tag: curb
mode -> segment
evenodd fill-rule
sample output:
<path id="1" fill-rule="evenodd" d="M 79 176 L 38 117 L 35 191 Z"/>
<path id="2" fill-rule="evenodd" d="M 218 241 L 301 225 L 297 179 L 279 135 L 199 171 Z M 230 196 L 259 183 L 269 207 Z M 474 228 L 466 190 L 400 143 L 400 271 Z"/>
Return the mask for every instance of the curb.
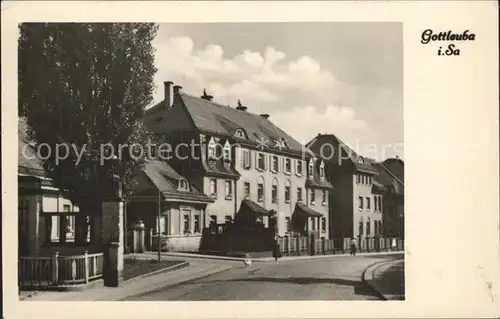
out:
<path id="1" fill-rule="evenodd" d="M 125 285 L 147 277 L 159 274 L 176 270 L 184 268 L 189 267 L 190 264 L 189 261 L 183 261 L 183 262 L 170 266 L 151 272 L 145 274 L 130 278 L 124 281 Z"/>
<path id="2" fill-rule="evenodd" d="M 373 274 L 377 269 L 385 265 L 399 262 L 403 259 L 397 259 L 399 260 L 383 261 L 374 263 L 369 266 L 363 271 L 362 276 L 362 282 L 374 292 L 380 299 L 385 301 L 394 300 L 399 300 L 391 297 L 391 296 L 383 294 L 376 286 L 374 283 L 374 279 Z"/>
<path id="3" fill-rule="evenodd" d="M 228 268 L 226 269 L 218 270 L 214 272 L 210 272 L 206 274 L 204 274 L 198 277 L 190 278 L 180 282 L 178 282 L 174 284 L 166 284 L 158 288 L 154 288 L 150 290 L 134 294 L 134 293 L 131 294 L 116 300 L 117 301 L 123 301 L 129 298 L 134 297 L 139 297 L 154 293 L 168 288 L 168 289 L 176 287 L 188 283 L 205 278 L 228 271 L 229 270 L 233 268 Z"/>
<path id="4" fill-rule="evenodd" d="M 243 262 L 245 258 L 232 257 L 226 256 L 206 255 L 196 254 L 174 253 L 164 253 L 163 256 L 180 257 L 189 258 L 206 259 L 219 260 L 234 261 L 238 261 Z M 329 258 L 338 257 L 345 257 L 350 255 L 348 254 L 327 254 L 325 255 L 320 255 L 288 256 L 284 256 L 279 259 L 282 261 L 304 260 L 313 259 Z M 393 252 L 365 253 L 356 254 L 356 256 L 385 256 L 404 255 L 405 251 L 395 251 Z M 269 262 L 274 261 L 274 257 L 266 257 L 262 258 L 248 258 L 254 262 Z"/>
<path id="5" fill-rule="evenodd" d="M 66 285 L 50 286 L 43 286 L 31 288 L 24 288 L 20 290 L 27 292 L 32 291 L 23 297 L 19 296 L 19 300 L 26 300 L 38 295 L 40 293 L 53 291 L 62 292 L 68 291 L 69 292 L 80 291 L 84 291 L 89 289 L 98 288 L 104 287 L 104 279 L 97 279 L 85 284 Z"/>

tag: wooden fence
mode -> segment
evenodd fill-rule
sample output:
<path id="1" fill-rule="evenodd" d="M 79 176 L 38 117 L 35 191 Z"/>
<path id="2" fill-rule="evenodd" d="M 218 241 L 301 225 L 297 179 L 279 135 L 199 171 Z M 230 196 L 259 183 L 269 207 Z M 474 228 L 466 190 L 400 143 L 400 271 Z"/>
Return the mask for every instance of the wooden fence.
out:
<path id="1" fill-rule="evenodd" d="M 309 255 L 334 254 L 342 254 L 350 252 L 350 238 L 338 239 L 315 239 L 313 244 L 311 237 L 284 237 L 278 239 L 282 256 Z M 366 238 L 357 243 L 357 252 L 379 252 L 400 251 L 404 251 L 404 242 L 402 239 L 392 238 Z"/>
<path id="2" fill-rule="evenodd" d="M 104 262 L 104 258 L 103 253 L 99 253 L 89 254 L 85 252 L 83 255 L 65 256 L 61 256 L 56 252 L 50 257 L 20 257 L 18 266 L 19 268 L 19 278 L 18 282 L 20 288 L 33 288 L 54 287 L 83 284 L 87 284 L 91 281 L 101 278 L 103 274 Z"/>

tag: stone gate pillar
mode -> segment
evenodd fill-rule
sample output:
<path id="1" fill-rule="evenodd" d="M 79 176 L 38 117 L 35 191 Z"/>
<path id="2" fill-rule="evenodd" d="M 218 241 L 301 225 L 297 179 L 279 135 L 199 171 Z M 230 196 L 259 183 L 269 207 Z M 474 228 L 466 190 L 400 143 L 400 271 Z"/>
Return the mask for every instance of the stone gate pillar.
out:
<path id="1" fill-rule="evenodd" d="M 120 197 L 115 199 L 109 199 L 102 202 L 102 218 L 101 222 L 102 232 L 102 241 L 105 252 L 106 264 L 104 275 L 104 279 L 105 285 L 115 287 L 119 285 L 123 280 L 124 248 L 124 223 L 123 216 L 124 204 Z"/>

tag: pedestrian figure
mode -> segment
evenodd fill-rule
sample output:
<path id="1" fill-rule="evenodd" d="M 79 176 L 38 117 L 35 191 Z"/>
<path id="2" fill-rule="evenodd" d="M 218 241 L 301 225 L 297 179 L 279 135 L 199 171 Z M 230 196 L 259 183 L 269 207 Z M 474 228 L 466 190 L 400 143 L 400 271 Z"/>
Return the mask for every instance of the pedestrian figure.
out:
<path id="1" fill-rule="evenodd" d="M 277 259 L 281 257 L 281 254 L 279 242 L 277 238 L 275 238 L 274 245 L 273 253 L 273 257 L 274 257 L 276 262 L 279 260 Z"/>
<path id="2" fill-rule="evenodd" d="M 356 252 L 356 241 L 354 237 L 351 237 L 351 243 L 350 247 L 351 247 L 350 255 L 355 256 Z"/>

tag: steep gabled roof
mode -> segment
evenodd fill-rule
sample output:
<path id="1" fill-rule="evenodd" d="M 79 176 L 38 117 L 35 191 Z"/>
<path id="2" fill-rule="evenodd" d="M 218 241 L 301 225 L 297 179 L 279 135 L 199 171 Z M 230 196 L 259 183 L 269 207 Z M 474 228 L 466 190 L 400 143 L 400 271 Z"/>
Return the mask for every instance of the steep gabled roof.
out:
<path id="1" fill-rule="evenodd" d="M 155 161 L 146 161 L 142 168 L 142 171 L 154 185 L 159 192 L 163 194 L 164 197 L 168 199 L 193 200 L 205 202 L 213 202 L 213 200 L 198 190 L 194 185 L 190 185 L 189 191 L 182 191 L 178 189 L 180 179 L 188 180 L 176 172 L 169 164 L 164 161 Z M 136 185 L 137 192 L 132 192 L 132 196 L 140 194 L 140 189 L 146 189 L 145 185 Z"/>
<path id="2" fill-rule="evenodd" d="M 400 194 L 404 194 L 404 183 L 396 176 L 389 170 L 387 168 L 383 163 L 374 163 L 372 164 L 377 170 L 379 174 L 375 177 L 375 181 L 376 181 L 383 185 L 387 189 L 393 189 L 396 193 Z"/>
<path id="3" fill-rule="evenodd" d="M 318 134 L 314 139 L 305 145 L 317 154 L 324 155 L 326 154 L 320 154 L 321 146 L 325 144 L 328 144 L 332 146 L 335 153 L 333 157 L 329 160 L 331 163 L 332 159 L 338 163 L 339 158 L 337 153 L 342 152 L 342 160 L 347 160 L 354 165 L 356 169 L 364 172 L 377 173 L 376 169 L 370 164 L 370 160 L 358 154 L 336 136 L 333 134 Z M 326 157 L 330 157 L 329 155 Z"/>
<path id="4" fill-rule="evenodd" d="M 146 112 L 146 121 L 149 127 L 153 126 L 157 128 L 155 131 L 162 131 L 159 126 L 163 125 L 161 117 L 171 116 L 172 111 L 178 107 L 179 102 L 183 104 L 194 126 L 201 132 L 208 135 L 216 135 L 224 137 L 234 138 L 235 132 L 239 129 L 243 130 L 248 138 L 244 140 L 238 139 L 238 141 L 244 142 L 255 145 L 261 145 L 263 141 L 267 141 L 266 145 L 271 149 L 277 150 L 274 145 L 281 139 L 286 142 L 287 147 L 283 148 L 280 152 L 288 153 L 287 152 L 299 154 L 303 151 L 302 145 L 297 141 L 275 125 L 271 121 L 251 112 L 239 110 L 232 107 L 226 106 L 181 92 L 174 97 L 174 105 L 165 111 L 162 112 L 163 102 L 159 103 Z M 157 122 L 156 124 L 152 118 L 156 118 Z"/>

